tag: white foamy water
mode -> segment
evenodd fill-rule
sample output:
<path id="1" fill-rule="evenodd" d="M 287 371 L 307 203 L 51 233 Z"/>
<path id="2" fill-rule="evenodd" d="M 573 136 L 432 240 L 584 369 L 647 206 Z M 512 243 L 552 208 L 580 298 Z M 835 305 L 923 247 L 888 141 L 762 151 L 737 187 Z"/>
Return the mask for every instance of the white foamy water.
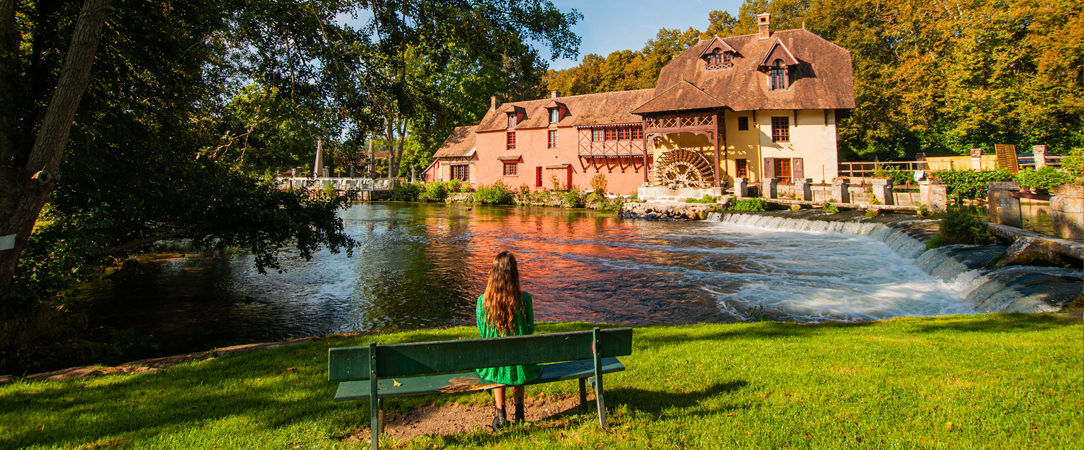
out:
<path id="1" fill-rule="evenodd" d="M 924 272 L 912 259 L 899 255 L 879 240 L 867 236 L 831 233 L 778 231 L 734 224 L 718 223 L 702 228 L 702 236 L 712 236 L 724 243 L 713 250 L 720 254 L 731 254 L 751 262 L 749 271 L 702 272 L 689 274 L 689 280 L 715 296 L 722 311 L 747 319 L 761 314 L 766 318 L 804 321 L 881 319 L 889 317 L 970 313 L 974 310 L 963 301 L 974 279 L 962 276 L 949 285 Z"/>

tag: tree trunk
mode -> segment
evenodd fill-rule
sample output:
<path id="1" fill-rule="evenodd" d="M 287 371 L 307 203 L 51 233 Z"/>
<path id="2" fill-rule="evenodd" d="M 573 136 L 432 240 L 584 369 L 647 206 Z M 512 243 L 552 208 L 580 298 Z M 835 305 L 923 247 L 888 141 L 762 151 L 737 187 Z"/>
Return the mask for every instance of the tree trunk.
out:
<path id="1" fill-rule="evenodd" d="M 50 101 L 30 152 L 26 167 L 13 167 L 11 160 L 0 160 L 0 218 L 0 236 L 15 235 L 14 249 L 0 250 L 0 293 L 5 293 L 10 289 L 20 253 L 25 246 L 36 220 L 50 193 L 55 186 L 59 175 L 59 166 L 72 124 L 82 96 L 89 82 L 91 68 L 102 32 L 103 23 L 111 9 L 111 0 L 85 0 L 75 26 L 68 52 L 61 70 L 57 86 Z"/>

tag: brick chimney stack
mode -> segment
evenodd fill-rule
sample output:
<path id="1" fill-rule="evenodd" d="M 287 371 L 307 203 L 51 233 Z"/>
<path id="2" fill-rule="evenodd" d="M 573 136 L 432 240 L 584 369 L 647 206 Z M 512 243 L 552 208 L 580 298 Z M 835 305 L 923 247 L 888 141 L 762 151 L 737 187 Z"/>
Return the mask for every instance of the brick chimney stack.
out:
<path id="1" fill-rule="evenodd" d="M 500 104 L 500 103 L 497 96 L 493 95 L 492 97 L 491 95 L 491 106 L 490 111 L 495 111 Z"/>
<path id="2" fill-rule="evenodd" d="M 552 91 L 551 92 L 551 98 L 557 98 L 561 95 L 560 94 L 558 91 L 554 90 Z"/>
<path id="3" fill-rule="evenodd" d="M 769 38 L 771 33 L 769 28 L 770 22 L 770 13 L 765 13 L 757 14 L 757 24 L 759 32 L 758 33 L 758 38 L 762 40 Z"/>

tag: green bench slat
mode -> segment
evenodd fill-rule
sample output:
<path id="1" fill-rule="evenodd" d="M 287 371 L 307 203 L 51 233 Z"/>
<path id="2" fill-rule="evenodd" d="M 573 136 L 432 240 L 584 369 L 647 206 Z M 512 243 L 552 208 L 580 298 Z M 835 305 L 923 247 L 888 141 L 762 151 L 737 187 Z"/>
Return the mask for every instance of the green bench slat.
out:
<path id="1" fill-rule="evenodd" d="M 449 392 L 465 392 L 479 390 L 500 386 L 480 379 L 474 371 L 457 373 L 394 379 L 378 379 L 378 390 L 380 398 L 416 395 L 428 393 Z M 542 375 L 530 384 L 537 384 L 570 379 L 589 377 L 594 375 L 593 359 L 541 365 Z M 346 381 L 339 384 L 334 400 L 339 401 L 369 398 L 370 384 L 368 380 L 363 381 Z M 602 358 L 602 373 L 610 373 L 624 370 L 623 364 L 614 357 Z M 399 387 L 394 385 L 400 383 Z"/>
<path id="2" fill-rule="evenodd" d="M 590 331 L 499 338 L 384 345 L 379 346 L 377 357 L 378 378 L 394 377 L 469 370 L 477 368 L 536 363 L 548 363 L 592 358 L 593 335 Z M 369 376 L 369 347 L 344 347 L 329 349 L 329 381 L 367 380 Z M 613 357 L 630 355 L 632 351 L 632 328 L 599 330 L 601 343 L 599 351 L 601 357 Z M 531 352 L 524 352 L 523 348 L 530 348 Z"/>

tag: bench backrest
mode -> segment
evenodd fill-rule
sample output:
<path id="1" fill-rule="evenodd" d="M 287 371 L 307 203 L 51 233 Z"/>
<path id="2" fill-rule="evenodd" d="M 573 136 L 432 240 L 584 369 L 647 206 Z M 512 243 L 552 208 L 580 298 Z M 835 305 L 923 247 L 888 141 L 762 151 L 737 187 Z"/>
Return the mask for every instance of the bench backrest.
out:
<path id="1" fill-rule="evenodd" d="M 379 378 L 451 372 L 490 367 L 567 361 L 593 358 L 595 333 L 598 333 L 600 357 L 614 357 L 632 354 L 632 328 L 602 330 L 481 339 L 431 342 L 358 347 L 329 348 L 329 381 L 364 380 L 370 377 L 370 348 L 375 349 L 376 373 Z"/>

